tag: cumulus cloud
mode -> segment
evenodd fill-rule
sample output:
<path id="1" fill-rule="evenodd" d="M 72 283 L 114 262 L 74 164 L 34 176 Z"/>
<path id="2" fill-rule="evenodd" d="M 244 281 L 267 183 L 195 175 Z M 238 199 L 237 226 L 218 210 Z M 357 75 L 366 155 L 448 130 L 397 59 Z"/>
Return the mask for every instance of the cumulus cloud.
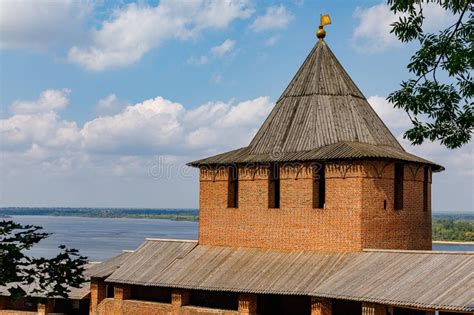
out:
<path id="1" fill-rule="evenodd" d="M 78 144 L 79 138 L 79 130 L 76 123 L 62 120 L 56 112 L 68 106 L 69 102 L 68 95 L 70 91 L 66 89 L 63 90 L 47 90 L 41 93 L 40 97 L 34 101 L 30 101 L 18 100 L 12 103 L 10 108 L 13 114 L 12 116 L 6 119 L 0 120 L 0 129 L 2 150 L 10 150 L 15 151 L 28 150 L 32 150 L 31 153 L 36 154 L 43 148 L 53 149 L 58 148 L 64 149 L 69 148 L 73 145 Z"/>
<path id="2" fill-rule="evenodd" d="M 13 112 L 12 116 L 0 121 L 0 132 L 2 159 L 16 165 L 23 161 L 25 167 L 33 161 L 40 163 L 42 168 L 64 168 L 68 165 L 78 169 L 81 163 L 93 163 L 95 156 L 104 156 L 104 160 L 111 156 L 141 156 L 149 158 L 156 155 L 165 156 L 200 156 L 246 145 L 273 106 L 267 96 L 241 102 L 209 102 L 188 111 L 182 104 L 158 97 L 136 104 L 127 106 L 115 114 L 95 118 L 84 123 L 81 128 L 76 122 L 62 119 L 57 111 L 69 105 L 68 94 L 64 94 L 65 100 L 60 98 L 61 106 L 49 106 L 49 110 L 39 111 Z M 35 103 L 42 103 L 43 95 L 54 92 L 61 94 L 59 90 L 49 90 L 42 93 Z M 116 96 L 112 94 L 100 102 L 104 104 L 116 101 Z M 29 101 L 29 106 L 33 107 L 34 101 Z M 15 101 L 12 105 L 24 101 Z"/>
<path id="3" fill-rule="evenodd" d="M 135 105 L 129 106 L 119 114 L 106 117 L 100 117 L 86 123 L 81 131 L 84 149 L 88 151 L 99 153 L 130 154 L 158 154 L 179 155 L 188 154 L 197 147 L 205 152 L 217 151 L 243 145 L 250 140 L 256 128 L 263 120 L 271 109 L 272 105 L 268 98 L 264 97 L 238 103 L 213 102 L 202 105 L 192 110 L 186 110 L 183 105 L 169 101 L 161 97 L 157 97 Z M 229 136 L 233 139 L 232 143 L 228 142 Z"/>
<path id="4" fill-rule="evenodd" d="M 358 51 L 366 53 L 374 53 L 383 51 L 390 48 L 402 45 L 394 34 L 390 33 L 392 23 L 398 20 L 402 14 L 394 14 L 384 2 L 367 8 L 358 7 L 353 14 L 358 21 L 358 24 L 353 33 L 354 46 Z M 429 32 L 439 30 L 454 22 L 454 17 L 440 6 L 436 4 L 428 4 L 423 7 L 423 12 L 426 17 L 423 28 Z"/>
<path id="5" fill-rule="evenodd" d="M 55 111 L 63 109 L 67 107 L 69 103 L 68 95 L 71 91 L 68 89 L 61 90 L 46 90 L 41 93 L 38 99 L 33 101 L 25 100 L 18 100 L 13 103 L 10 108 L 13 113 L 18 114 L 30 114 L 44 112 Z"/>
<path id="6" fill-rule="evenodd" d="M 236 42 L 235 40 L 227 39 L 223 42 L 223 43 L 217 46 L 212 47 L 211 50 L 211 51 L 215 56 L 222 57 L 230 52 L 234 49 Z"/>
<path id="7" fill-rule="evenodd" d="M 267 97 L 260 97 L 255 99 L 238 103 L 234 105 L 232 102 L 228 103 L 218 102 L 205 104 L 197 108 L 186 113 L 184 121 L 193 128 L 187 133 L 185 142 L 188 147 L 204 149 L 204 152 L 211 152 L 215 153 L 247 145 L 261 124 L 272 108 L 272 104 Z M 228 139 L 232 139 L 231 143 Z"/>
<path id="8" fill-rule="evenodd" d="M 75 122 L 70 122 L 63 120 L 54 112 L 48 112 L 46 113 L 40 113 L 24 115 L 20 114 L 15 115 L 7 119 L 1 120 L 0 125 L 0 130 L 2 142 L 2 149 L 19 150 L 26 150 L 31 148 L 35 145 L 43 147 L 56 148 L 64 148 L 76 143 L 79 139 L 78 128 Z"/>
<path id="9" fill-rule="evenodd" d="M 92 7 L 89 2 L 68 0 L 62 1 L 20 1 L 6 0 L 0 2 L 0 47 L 3 49 L 13 49 L 44 50 L 54 45 L 63 45 L 73 40 L 78 38 L 83 24 L 84 19 Z"/>
<path id="10" fill-rule="evenodd" d="M 97 102 L 96 108 L 95 111 L 101 115 L 106 115 L 115 114 L 122 110 L 124 107 L 128 105 L 128 103 L 120 99 L 114 94 L 112 93 Z"/>
<path id="11" fill-rule="evenodd" d="M 186 162 L 209 155 L 246 145 L 273 105 L 266 96 L 242 102 L 211 102 L 187 110 L 183 105 L 160 97 L 156 97 L 124 108 L 115 114 L 92 119 L 81 125 L 64 119 L 54 110 L 24 114 L 15 114 L 0 121 L 0 171 L 2 175 L 0 201 L 2 205 L 31 206 L 52 206 L 157 207 L 194 207 L 198 192 L 196 184 L 197 171 L 185 166 Z M 115 98 L 109 95 L 104 102 Z M 177 205 L 177 193 L 180 197 Z"/>
<path id="12" fill-rule="evenodd" d="M 172 102 L 159 97 L 135 105 L 126 107 L 123 111 L 116 115 L 104 117 L 100 117 L 86 123 L 81 131 L 84 148 L 89 151 L 105 153 L 129 153 L 138 152 L 147 153 L 151 151 L 155 152 L 173 150 L 173 147 L 179 145 L 179 138 L 184 129 L 177 119 L 185 108 L 180 104 Z"/>
<path id="13" fill-rule="evenodd" d="M 265 14 L 257 17 L 250 26 L 250 30 L 251 29 L 256 32 L 269 31 L 267 30 L 283 29 L 287 27 L 290 22 L 294 17 L 282 4 L 278 6 L 271 6 L 267 8 Z"/>
<path id="14" fill-rule="evenodd" d="M 110 19 L 103 22 L 98 29 L 91 30 L 91 43 L 83 47 L 75 46 L 69 50 L 69 60 L 82 66 L 89 70 L 97 71 L 130 65 L 141 59 L 144 54 L 157 47 L 164 41 L 170 39 L 176 39 L 185 40 L 194 37 L 207 29 L 221 29 L 226 27 L 234 20 L 248 18 L 254 11 L 246 0 L 199 1 L 176 0 L 164 0 L 155 6 L 142 3 L 132 3 L 114 12 Z"/>

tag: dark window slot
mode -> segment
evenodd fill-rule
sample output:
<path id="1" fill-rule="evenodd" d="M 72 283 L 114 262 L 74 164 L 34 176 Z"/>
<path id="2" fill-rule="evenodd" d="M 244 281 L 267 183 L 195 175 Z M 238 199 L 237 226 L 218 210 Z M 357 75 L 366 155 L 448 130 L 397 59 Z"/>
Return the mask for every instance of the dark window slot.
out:
<path id="1" fill-rule="evenodd" d="M 208 291 L 192 290 L 190 293 L 190 300 L 189 305 L 210 308 L 228 310 L 238 310 L 238 294 L 230 292 L 222 292 Z"/>
<path id="2" fill-rule="evenodd" d="M 403 208 L 403 195 L 404 173 L 404 164 L 400 163 L 396 163 L 395 166 L 394 187 L 394 209 L 397 210 L 402 210 Z"/>
<path id="3" fill-rule="evenodd" d="M 280 208 L 280 172 L 278 164 L 273 163 L 270 165 L 269 176 L 269 194 L 268 198 L 269 202 L 269 208 Z"/>
<path id="4" fill-rule="evenodd" d="M 429 203 L 429 177 L 430 171 L 429 167 L 426 166 L 424 169 L 424 173 L 423 190 L 423 211 L 428 211 Z"/>
<path id="5" fill-rule="evenodd" d="M 237 166 L 234 165 L 229 167 L 228 172 L 228 207 L 231 208 L 237 208 L 238 206 L 238 170 Z"/>
<path id="6" fill-rule="evenodd" d="M 316 165 L 313 171 L 313 185 L 312 189 L 313 197 L 313 208 L 324 208 L 325 204 L 325 164 Z"/>

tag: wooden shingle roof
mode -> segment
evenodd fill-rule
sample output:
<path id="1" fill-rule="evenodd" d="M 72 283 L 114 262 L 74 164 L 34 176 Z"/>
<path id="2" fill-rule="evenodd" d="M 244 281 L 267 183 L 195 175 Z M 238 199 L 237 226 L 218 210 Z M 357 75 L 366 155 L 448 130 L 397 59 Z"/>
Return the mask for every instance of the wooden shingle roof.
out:
<path id="1" fill-rule="evenodd" d="M 296 161 L 295 157 L 304 156 L 304 160 L 329 160 L 334 158 L 330 155 L 322 155 L 321 152 L 331 151 L 325 147 L 345 149 L 344 159 L 369 157 L 374 158 L 386 158 L 432 164 L 435 170 L 443 169 L 439 165 L 417 157 L 406 152 L 375 112 L 324 41 L 318 41 L 300 68 L 251 142 L 248 147 L 189 163 L 192 166 L 210 164 L 252 162 L 287 161 Z M 221 159 L 225 156 L 225 162 Z"/>
<path id="2" fill-rule="evenodd" d="M 363 95 L 340 64 L 325 42 L 319 40 L 305 61 L 277 102 L 274 108 L 252 141 L 249 146 L 252 153 L 264 153 L 271 152 L 278 148 L 283 152 L 294 152 L 311 150 L 342 141 L 359 142 L 375 145 L 389 146 L 399 150 L 403 150 L 395 138 L 374 111 Z"/>
<path id="3" fill-rule="evenodd" d="M 133 253 L 133 251 L 124 251 L 118 255 L 111 258 L 104 262 L 95 264 L 90 268 L 86 270 L 85 275 L 91 278 L 103 278 L 107 277 L 115 271 L 120 267 L 127 257 Z"/>
<path id="4" fill-rule="evenodd" d="M 278 294 L 315 296 L 420 308 L 470 312 L 474 311 L 474 252 L 451 252 L 387 250 L 368 250 L 361 252 L 328 253 L 313 251 L 289 251 L 270 249 L 200 245 L 196 242 L 160 240 L 148 240 L 125 260 L 121 266 L 104 281 L 108 282 L 159 287 L 262 294 Z"/>

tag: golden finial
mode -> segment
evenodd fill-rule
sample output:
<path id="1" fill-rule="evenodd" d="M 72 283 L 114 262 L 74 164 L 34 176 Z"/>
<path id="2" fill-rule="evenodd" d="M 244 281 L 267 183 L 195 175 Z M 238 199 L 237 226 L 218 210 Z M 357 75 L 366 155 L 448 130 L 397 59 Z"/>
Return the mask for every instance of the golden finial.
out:
<path id="1" fill-rule="evenodd" d="M 331 24 L 330 16 L 326 14 L 327 15 L 321 15 L 321 18 L 319 27 L 316 33 L 317 37 L 319 40 L 323 40 L 324 39 L 326 35 L 326 31 L 324 30 L 324 26 L 327 25 Z"/>

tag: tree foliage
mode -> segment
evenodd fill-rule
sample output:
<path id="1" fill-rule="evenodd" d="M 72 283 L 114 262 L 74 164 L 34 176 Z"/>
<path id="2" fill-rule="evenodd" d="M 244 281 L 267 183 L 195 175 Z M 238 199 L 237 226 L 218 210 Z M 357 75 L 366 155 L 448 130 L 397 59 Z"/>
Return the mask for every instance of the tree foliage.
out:
<path id="1" fill-rule="evenodd" d="M 50 235 L 42 231 L 42 227 L 30 225 L 23 225 L 7 220 L 1 220 L 0 225 L 0 286 L 8 287 L 9 293 L 13 298 L 26 297 L 62 297 L 67 298 L 71 287 L 79 288 L 85 280 L 83 274 L 86 262 L 86 257 L 81 256 L 76 249 L 68 249 L 63 245 L 59 246 L 60 252 L 56 257 L 50 258 L 39 258 L 29 257 L 26 253 L 31 247 Z"/>
<path id="2" fill-rule="evenodd" d="M 467 220 L 441 219 L 434 219 L 433 224 L 432 234 L 434 240 L 453 241 L 474 241 L 474 222 Z"/>
<path id="3" fill-rule="evenodd" d="M 472 71 L 474 64 L 474 19 L 473 12 L 474 6 L 472 0 L 387 0 L 393 13 L 402 14 L 398 21 L 392 24 L 392 32 L 403 42 L 419 41 L 420 49 L 412 56 L 407 68 L 415 78 L 402 82 L 399 90 L 390 94 L 388 98 L 396 107 L 404 109 L 408 113 L 413 125 L 404 135 L 414 144 L 421 144 L 425 140 L 439 141 L 450 149 L 461 147 L 470 141 L 473 130 L 474 122 L 473 112 L 474 108 L 473 102 L 474 84 L 472 76 Z M 423 28 L 424 16 L 423 9 L 427 4 L 440 6 L 444 9 L 452 13 L 455 23 L 447 28 L 436 33 L 424 33 Z"/>

